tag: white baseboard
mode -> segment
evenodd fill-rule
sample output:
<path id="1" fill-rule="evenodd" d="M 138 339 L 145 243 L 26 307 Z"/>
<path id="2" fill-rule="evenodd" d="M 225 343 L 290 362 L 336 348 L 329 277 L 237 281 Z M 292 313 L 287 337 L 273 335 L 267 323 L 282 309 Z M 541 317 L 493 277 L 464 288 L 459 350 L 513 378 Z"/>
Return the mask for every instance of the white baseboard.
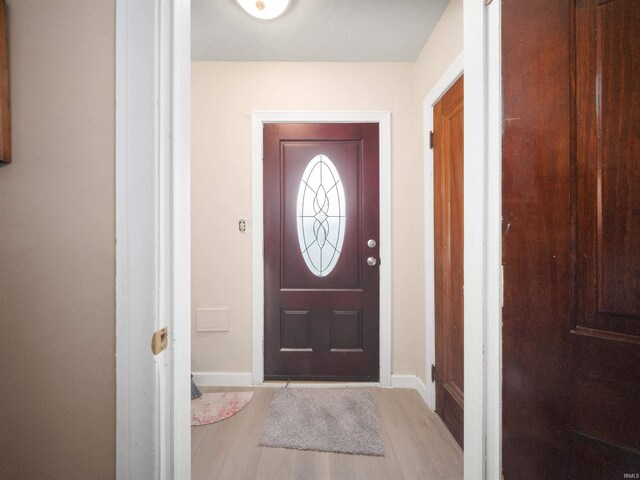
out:
<path id="1" fill-rule="evenodd" d="M 239 373 L 217 372 L 193 372 L 193 377 L 194 383 L 198 386 L 252 386 L 252 373 Z"/>
<path id="2" fill-rule="evenodd" d="M 391 378 L 391 386 L 394 388 L 405 388 L 416 389 L 416 382 L 418 378 L 416 375 L 401 375 L 393 374 Z"/>
<path id="3" fill-rule="evenodd" d="M 407 388 L 416 390 L 429 409 L 430 408 L 429 403 L 427 399 L 427 390 L 426 386 L 422 380 L 416 375 L 391 375 L 391 384 L 392 388 Z"/>
<path id="4" fill-rule="evenodd" d="M 254 386 L 252 380 L 253 378 L 251 373 L 209 372 L 193 372 L 194 383 L 198 386 Z M 417 375 L 391 375 L 391 388 L 406 388 L 416 390 L 427 406 L 427 390 L 425 385 Z M 324 382 L 322 383 L 297 383 L 289 385 L 293 387 L 316 388 L 365 387 L 380 386 L 380 383 L 364 383 Z M 283 382 L 269 382 L 260 385 L 264 387 L 280 387 L 286 384 Z"/>
<path id="5" fill-rule="evenodd" d="M 418 377 L 416 377 L 417 381 L 417 385 L 416 390 L 427 406 L 427 407 L 431 409 L 431 408 L 427 399 L 428 398 L 427 394 L 427 390 L 426 386 L 422 380 Z"/>

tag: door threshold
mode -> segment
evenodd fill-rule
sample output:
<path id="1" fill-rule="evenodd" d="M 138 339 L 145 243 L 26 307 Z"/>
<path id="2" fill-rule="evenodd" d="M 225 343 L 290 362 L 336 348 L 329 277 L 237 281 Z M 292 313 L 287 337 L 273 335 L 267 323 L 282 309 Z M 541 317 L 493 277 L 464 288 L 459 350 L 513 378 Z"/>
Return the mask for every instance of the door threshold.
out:
<path id="1" fill-rule="evenodd" d="M 382 387 L 381 382 L 349 382 L 327 381 L 288 381 L 267 380 L 262 383 L 253 387 L 280 388 L 287 386 L 290 388 L 359 388 Z"/>

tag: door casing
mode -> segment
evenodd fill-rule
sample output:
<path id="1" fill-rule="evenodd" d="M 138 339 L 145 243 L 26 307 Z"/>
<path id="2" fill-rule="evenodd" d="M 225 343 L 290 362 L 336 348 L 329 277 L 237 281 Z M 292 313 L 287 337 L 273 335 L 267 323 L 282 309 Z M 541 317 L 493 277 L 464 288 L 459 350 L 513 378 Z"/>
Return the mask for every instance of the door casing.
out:
<path id="1" fill-rule="evenodd" d="M 190 382 L 189 375 L 191 361 L 190 218 L 190 3 L 180 0 L 158 2 L 116 0 L 116 120 L 116 169 L 116 347 L 116 475 L 119 480 L 150 478 L 162 480 L 191 478 Z M 164 326 L 168 327 L 168 348 L 156 356 L 151 352 L 150 343 L 153 332 Z"/>
<path id="2" fill-rule="evenodd" d="M 254 385 L 261 385 L 264 381 L 264 268 L 263 245 L 264 238 L 263 201 L 263 128 L 265 123 L 377 123 L 379 127 L 380 199 L 380 352 L 380 386 L 391 386 L 391 269 L 392 265 L 391 252 L 391 145 L 390 112 L 360 111 L 349 112 L 289 111 L 253 111 L 252 116 L 252 303 L 252 377 Z"/>

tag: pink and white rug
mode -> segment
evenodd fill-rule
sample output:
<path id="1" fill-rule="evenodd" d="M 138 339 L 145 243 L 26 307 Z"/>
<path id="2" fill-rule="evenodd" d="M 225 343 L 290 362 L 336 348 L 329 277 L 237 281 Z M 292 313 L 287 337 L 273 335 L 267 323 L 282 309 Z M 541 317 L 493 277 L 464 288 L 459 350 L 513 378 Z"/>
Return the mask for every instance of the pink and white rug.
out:
<path id="1" fill-rule="evenodd" d="M 201 398 L 195 399 L 191 401 L 192 410 L 191 423 L 192 426 L 197 426 L 210 424 L 221 421 L 234 415 L 247 405 L 253 396 L 253 392 L 217 392 L 215 393 L 203 393 Z"/>

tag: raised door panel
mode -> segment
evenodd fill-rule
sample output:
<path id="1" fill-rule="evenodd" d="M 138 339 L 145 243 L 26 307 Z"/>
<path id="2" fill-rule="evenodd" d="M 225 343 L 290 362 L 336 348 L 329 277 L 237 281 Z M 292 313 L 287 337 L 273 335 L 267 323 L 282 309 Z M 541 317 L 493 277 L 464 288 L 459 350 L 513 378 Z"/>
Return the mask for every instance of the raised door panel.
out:
<path id="1" fill-rule="evenodd" d="M 573 205 L 576 213 L 576 259 L 574 272 L 576 279 L 576 306 L 573 316 L 574 333 L 581 334 L 575 339 L 574 354 L 572 418 L 574 432 L 601 443 L 601 452 L 619 451 L 616 458 L 628 458 L 627 448 L 638 455 L 640 450 L 640 348 L 640 2 L 633 0 L 577 0 L 575 4 L 575 79 L 576 145 Z M 583 444 L 572 443 L 572 449 Z"/>
<path id="2" fill-rule="evenodd" d="M 362 166 L 361 141 L 326 141 L 284 141 L 280 144 L 282 181 L 281 281 L 283 289 L 314 289 L 321 288 L 344 289 L 362 289 L 361 262 L 364 248 L 360 236 L 359 222 L 361 207 L 359 196 Z M 319 156 L 319 162 L 311 162 Z M 343 193 L 338 195 L 340 187 Z"/>
<path id="3" fill-rule="evenodd" d="M 576 148 L 577 174 L 576 184 L 577 244 L 578 308 L 575 321 L 577 332 L 640 343 L 640 89 L 640 2 L 632 0 L 579 0 L 576 4 L 576 36 L 575 40 L 577 136 Z"/>

